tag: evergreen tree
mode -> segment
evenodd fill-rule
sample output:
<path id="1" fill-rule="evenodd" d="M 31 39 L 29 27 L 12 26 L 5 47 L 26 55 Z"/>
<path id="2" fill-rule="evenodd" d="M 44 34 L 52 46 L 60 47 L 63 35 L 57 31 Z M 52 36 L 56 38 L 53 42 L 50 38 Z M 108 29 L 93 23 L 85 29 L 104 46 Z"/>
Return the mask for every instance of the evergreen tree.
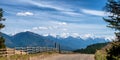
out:
<path id="1" fill-rule="evenodd" d="M 119 32 L 115 33 L 118 39 L 116 40 L 120 41 L 120 0 L 108 0 L 107 4 L 106 2 L 105 11 L 109 14 L 108 18 L 103 18 L 105 21 L 109 23 L 107 27 L 109 27 L 118 31 Z"/>
<path id="2" fill-rule="evenodd" d="M 4 9 L 0 8 L 0 49 L 3 48 L 5 48 L 5 43 L 4 45 L 5 40 L 2 36 L 1 29 L 5 27 L 6 26 L 2 24 L 2 21 L 6 20 L 3 18 L 3 10 Z"/>
<path id="3" fill-rule="evenodd" d="M 106 12 L 110 14 L 109 15 L 108 18 L 104 18 L 105 21 L 109 23 L 107 27 L 113 28 L 114 29 L 120 31 L 120 2 L 115 0 L 108 0 L 108 2 L 105 7 Z"/>
<path id="4" fill-rule="evenodd" d="M 115 29 L 117 31 L 119 31 L 115 33 L 117 38 L 118 39 L 114 39 L 117 40 L 111 43 L 111 47 L 108 49 L 107 50 L 107 60 L 120 60 L 120 0 L 108 0 L 107 4 L 106 2 L 105 11 L 110 14 L 108 16 L 107 18 L 104 18 L 105 21 L 109 23 L 107 27 L 109 27 Z"/>

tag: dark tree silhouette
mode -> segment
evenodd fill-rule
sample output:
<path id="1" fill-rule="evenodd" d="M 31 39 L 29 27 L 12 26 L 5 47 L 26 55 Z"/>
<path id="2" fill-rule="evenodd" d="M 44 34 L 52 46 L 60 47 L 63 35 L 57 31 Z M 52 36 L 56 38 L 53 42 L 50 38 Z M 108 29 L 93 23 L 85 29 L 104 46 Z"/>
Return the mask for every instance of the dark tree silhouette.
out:
<path id="1" fill-rule="evenodd" d="M 119 32 L 115 33 L 118 39 L 119 42 L 120 40 L 120 0 L 108 0 L 107 4 L 106 2 L 105 10 L 109 15 L 108 14 L 108 18 L 103 18 L 105 21 L 109 23 L 107 26 L 108 27 L 109 27 L 118 31 Z"/>
<path id="2" fill-rule="evenodd" d="M 4 9 L 0 8 L 0 49 L 3 48 L 5 48 L 6 47 L 4 43 L 5 41 L 5 40 L 2 36 L 1 29 L 5 27 L 6 26 L 2 24 L 2 21 L 6 20 L 3 18 L 3 10 Z"/>
<path id="3" fill-rule="evenodd" d="M 112 28 L 116 30 L 120 31 L 120 2 L 115 0 L 108 0 L 108 2 L 105 7 L 105 10 L 108 14 L 109 12 L 109 14 L 108 18 L 104 18 L 105 21 L 109 23 L 108 27 Z"/>
<path id="4" fill-rule="evenodd" d="M 107 27 L 109 27 L 116 30 L 118 32 L 115 33 L 117 38 L 118 39 L 114 39 L 117 40 L 111 43 L 111 47 L 107 50 L 107 60 L 120 60 L 120 0 L 108 0 L 108 2 L 107 2 L 105 7 L 105 11 L 109 14 L 108 17 L 104 18 L 105 21 L 109 23 Z"/>

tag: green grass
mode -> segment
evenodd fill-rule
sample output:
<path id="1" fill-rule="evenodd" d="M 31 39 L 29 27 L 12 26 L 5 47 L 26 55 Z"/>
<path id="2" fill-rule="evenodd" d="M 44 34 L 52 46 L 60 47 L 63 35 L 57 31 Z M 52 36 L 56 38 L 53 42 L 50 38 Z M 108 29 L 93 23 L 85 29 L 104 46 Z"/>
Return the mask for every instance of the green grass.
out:
<path id="1" fill-rule="evenodd" d="M 0 57 L 0 60 L 16 60 L 20 59 L 21 60 L 25 60 L 29 59 L 29 55 L 16 55 L 18 54 L 7 57 Z"/>

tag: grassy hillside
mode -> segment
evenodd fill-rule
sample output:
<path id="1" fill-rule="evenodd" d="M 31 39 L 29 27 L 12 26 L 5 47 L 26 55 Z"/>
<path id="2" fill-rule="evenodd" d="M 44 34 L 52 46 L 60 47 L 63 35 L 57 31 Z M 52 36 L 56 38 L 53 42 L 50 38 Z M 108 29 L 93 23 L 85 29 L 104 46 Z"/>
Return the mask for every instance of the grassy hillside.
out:
<path id="1" fill-rule="evenodd" d="M 88 46 L 84 49 L 79 49 L 74 51 L 74 52 L 79 53 L 80 53 L 93 54 L 97 51 L 95 50 L 99 50 L 108 44 L 109 43 L 99 43 L 91 45 Z"/>
<path id="2" fill-rule="evenodd" d="M 106 46 L 100 50 L 98 50 L 95 54 L 95 59 L 98 60 L 120 60 L 120 41 L 114 41 L 116 42 L 112 42 L 110 43 Z"/>

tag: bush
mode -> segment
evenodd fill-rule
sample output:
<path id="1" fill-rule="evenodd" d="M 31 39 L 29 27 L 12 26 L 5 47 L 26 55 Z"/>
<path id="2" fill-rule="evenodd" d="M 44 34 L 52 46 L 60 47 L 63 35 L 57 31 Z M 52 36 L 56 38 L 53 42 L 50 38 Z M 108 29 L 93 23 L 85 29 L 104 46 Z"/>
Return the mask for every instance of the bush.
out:
<path id="1" fill-rule="evenodd" d="M 110 60 L 120 60 L 120 42 L 113 42 L 111 48 L 107 50 L 107 59 Z"/>
<path id="2" fill-rule="evenodd" d="M 95 60 L 107 60 L 106 57 L 107 54 L 105 54 L 107 53 L 101 50 L 98 50 L 95 54 Z"/>
<path id="3" fill-rule="evenodd" d="M 118 41 L 114 42 L 112 42 L 102 49 L 97 51 L 95 54 L 95 59 L 98 60 L 120 60 L 120 42 Z"/>

